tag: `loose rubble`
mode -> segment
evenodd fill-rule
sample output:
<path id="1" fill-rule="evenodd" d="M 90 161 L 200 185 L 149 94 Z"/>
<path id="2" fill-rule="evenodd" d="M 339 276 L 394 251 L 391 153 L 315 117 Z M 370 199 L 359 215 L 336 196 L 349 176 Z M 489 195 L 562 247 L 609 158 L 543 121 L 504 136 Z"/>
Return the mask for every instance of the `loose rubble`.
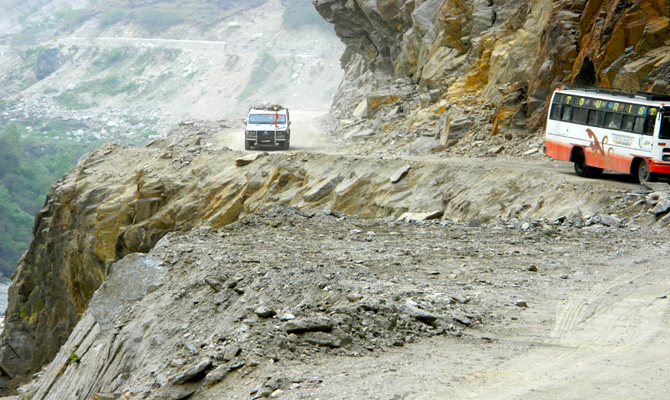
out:
<path id="1" fill-rule="evenodd" d="M 615 254 L 620 240 L 635 248 L 646 244 L 646 238 L 618 224 L 609 225 L 591 216 L 588 220 L 501 221 L 476 225 L 447 221 L 401 222 L 393 218 L 372 221 L 330 212 L 314 213 L 279 205 L 267 212 L 255 214 L 217 231 L 202 226 L 189 233 L 172 233 L 163 238 L 147 256 L 130 255 L 115 265 L 138 263 L 167 271 L 163 275 L 155 275 L 140 299 L 135 288 L 119 286 L 128 276 L 112 274 L 94 297 L 94 303 L 126 301 L 110 325 L 107 317 L 88 311 L 54 361 L 38 375 L 36 383 L 21 389 L 34 400 L 72 398 L 75 392 L 89 396 L 128 393 L 131 399 L 236 398 L 246 386 L 237 384 L 243 376 L 253 387 L 247 398 L 303 398 L 322 386 L 281 371 L 284 365 L 308 367 L 317 360 L 335 357 L 354 358 L 384 353 L 434 337 L 490 337 L 502 327 L 514 331 L 508 322 L 526 319 L 548 306 L 547 289 L 555 294 L 566 291 L 576 282 L 569 277 L 594 273 L 573 259 L 588 260 L 596 254 Z M 73 353 L 81 360 L 75 365 L 66 361 Z M 397 387 L 389 392 L 403 394 L 402 388 Z M 600 247 L 584 245 L 596 241 Z"/>

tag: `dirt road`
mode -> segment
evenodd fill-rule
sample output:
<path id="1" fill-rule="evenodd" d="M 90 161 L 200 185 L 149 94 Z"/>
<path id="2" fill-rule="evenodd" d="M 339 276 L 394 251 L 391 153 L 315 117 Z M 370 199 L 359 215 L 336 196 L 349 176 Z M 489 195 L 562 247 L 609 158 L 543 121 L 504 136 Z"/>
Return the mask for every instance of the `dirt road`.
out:
<path id="1" fill-rule="evenodd" d="M 549 264 L 572 263 L 573 274 L 560 274 L 560 287 L 555 287 L 557 271 L 533 292 L 533 307 L 524 308 L 523 318 L 507 316 L 508 320 L 478 333 L 470 331 L 461 339 L 438 338 L 361 359 L 318 360 L 308 372 L 299 365 L 292 365 L 296 373 L 303 373 L 315 379 L 327 377 L 313 395 L 328 398 L 404 398 L 416 400 L 441 399 L 636 399 L 665 398 L 670 392 L 666 384 L 670 376 L 670 349 L 664 334 L 670 327 L 670 274 L 666 261 L 670 248 L 662 238 L 665 233 L 642 227 L 640 231 L 623 228 L 599 235 L 594 239 L 562 250 L 561 241 L 543 244 L 556 247 Z M 527 161 L 501 158 L 489 160 L 495 167 L 542 169 L 562 179 L 579 181 L 570 164 L 539 157 Z M 327 151 L 332 148 L 309 120 L 312 115 L 301 114 L 294 127 L 296 147 L 305 151 Z M 594 190 L 612 188 L 634 191 L 641 187 L 630 176 L 612 173 L 593 181 Z M 441 160 L 445 163 L 471 165 L 476 161 L 465 158 Z M 367 388 L 361 393 L 342 392 L 358 386 Z"/>
<path id="2" fill-rule="evenodd" d="M 664 259 L 646 259 L 645 254 L 639 254 L 640 259 L 636 262 L 606 266 L 571 289 L 564 298 L 556 300 L 555 315 L 547 315 L 555 320 L 553 330 L 531 340 L 536 344 L 498 365 L 492 365 L 478 372 L 427 393 L 408 397 L 412 399 L 592 399 L 664 399 L 669 395 L 668 380 L 670 376 L 670 350 L 666 333 L 670 327 L 670 304 L 666 296 L 670 293 L 670 276 Z M 499 346 L 508 347 L 507 341 L 518 341 L 519 338 L 502 331 Z M 669 252 L 666 247 L 659 255 Z"/>
<path id="3" fill-rule="evenodd" d="M 320 126 L 320 119 L 328 114 L 324 111 L 312 111 L 290 110 L 291 122 L 291 144 L 288 151 L 322 152 L 333 153 L 342 151 L 333 140 L 335 140 L 328 136 Z M 220 145 L 236 150 L 244 151 L 244 125 L 240 124 L 240 128 L 228 129 L 219 133 Z M 255 148 L 248 152 L 269 151 L 280 151 L 273 148 Z"/>

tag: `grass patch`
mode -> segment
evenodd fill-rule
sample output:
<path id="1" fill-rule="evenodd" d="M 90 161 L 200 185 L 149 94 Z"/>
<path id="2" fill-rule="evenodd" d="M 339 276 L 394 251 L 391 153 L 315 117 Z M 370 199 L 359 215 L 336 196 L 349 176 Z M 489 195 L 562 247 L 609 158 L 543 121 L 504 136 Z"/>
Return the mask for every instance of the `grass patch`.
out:
<path id="1" fill-rule="evenodd" d="M 70 91 L 61 94 L 52 98 L 55 104 L 63 108 L 70 110 L 79 110 L 88 109 L 94 106 L 94 104 L 85 101 L 81 99 L 79 95 Z"/>
<path id="2" fill-rule="evenodd" d="M 56 18 L 62 21 L 64 26 L 71 26 L 75 24 L 81 20 L 88 18 L 90 14 L 90 11 L 86 9 L 79 9 L 65 8 L 55 12 Z"/>
<path id="3" fill-rule="evenodd" d="M 150 32 L 155 34 L 166 30 L 175 25 L 185 21 L 184 14 L 182 11 L 174 9 L 148 8 L 137 10 L 129 13 L 129 19 L 141 25 Z"/>
<path id="4" fill-rule="evenodd" d="M 277 60 L 266 51 L 265 50 L 259 53 L 258 57 L 253 70 L 252 70 L 249 81 L 244 89 L 238 97 L 238 100 L 244 100 L 250 97 L 259 90 L 269 77 L 273 77 L 279 64 Z"/>
<path id="5" fill-rule="evenodd" d="M 113 25 L 122 20 L 123 20 L 125 13 L 122 9 L 115 8 L 109 9 L 102 12 L 98 17 L 98 22 L 100 27 L 103 28 Z"/>
<path id="6" fill-rule="evenodd" d="M 95 92 L 98 94 L 104 94 L 110 96 L 115 96 L 122 93 L 129 93 L 135 91 L 139 86 L 137 83 L 133 82 L 124 83 L 117 75 L 111 75 L 99 81 L 95 87 Z"/>
<path id="7" fill-rule="evenodd" d="M 11 46 L 23 46 L 34 45 L 40 42 L 44 39 L 46 39 L 45 35 L 47 34 L 44 27 L 35 25 L 35 26 L 26 27 L 19 33 L 12 35 L 11 40 Z"/>

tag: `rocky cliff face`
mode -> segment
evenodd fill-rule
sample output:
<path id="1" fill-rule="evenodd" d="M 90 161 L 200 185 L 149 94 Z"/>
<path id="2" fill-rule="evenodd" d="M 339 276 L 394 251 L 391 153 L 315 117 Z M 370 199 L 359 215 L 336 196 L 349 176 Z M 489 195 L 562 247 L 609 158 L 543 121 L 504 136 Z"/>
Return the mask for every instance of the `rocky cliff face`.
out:
<path id="1" fill-rule="evenodd" d="M 394 79 L 410 79 L 420 93 L 439 89 L 442 98 L 453 104 L 479 104 L 491 107 L 492 131 L 497 134 L 501 125 L 516 115 L 528 120 L 528 127 L 534 131 L 542 126 L 546 103 L 554 88 L 572 86 L 583 87 L 588 86 L 662 92 L 668 92 L 670 49 L 666 34 L 670 31 L 670 5 L 667 1 L 623 0 L 556 1 L 542 0 L 482 0 L 460 1 L 453 0 L 405 1 L 383 0 L 315 0 L 316 8 L 325 19 L 335 25 L 336 32 L 347 46 L 343 60 L 347 73 L 339 97 L 350 101 L 335 102 L 340 111 L 349 112 L 367 93 L 352 88 L 359 87 L 388 91 L 386 83 Z"/>

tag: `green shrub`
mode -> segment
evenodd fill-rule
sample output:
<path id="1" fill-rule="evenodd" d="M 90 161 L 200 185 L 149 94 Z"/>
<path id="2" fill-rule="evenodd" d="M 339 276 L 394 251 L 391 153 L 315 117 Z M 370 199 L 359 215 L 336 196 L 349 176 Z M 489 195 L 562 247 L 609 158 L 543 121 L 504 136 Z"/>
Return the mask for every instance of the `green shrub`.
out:
<path id="1" fill-rule="evenodd" d="M 99 15 L 98 19 L 100 27 L 103 28 L 113 25 L 122 20 L 125 14 L 122 9 L 110 9 L 103 12 Z"/>
<path id="2" fill-rule="evenodd" d="M 125 52 L 120 48 L 114 48 L 105 52 L 102 57 L 104 61 L 108 66 L 116 63 L 123 59 L 125 56 Z"/>
<path id="3" fill-rule="evenodd" d="M 92 108 L 93 104 L 84 101 L 75 93 L 69 91 L 53 97 L 54 103 L 59 106 L 65 108 L 69 110 L 79 110 Z"/>
<path id="4" fill-rule="evenodd" d="M 238 97 L 238 100 L 243 100 L 250 97 L 266 82 L 269 77 L 275 76 L 275 71 L 279 65 L 278 61 L 266 51 L 264 50 L 259 54 L 253 70 L 252 71 L 247 85 Z"/>
<path id="5" fill-rule="evenodd" d="M 157 8 L 145 8 L 131 12 L 128 18 L 140 24 L 151 33 L 157 33 L 162 32 L 175 25 L 183 21 L 182 11 L 178 10 L 163 9 Z"/>

